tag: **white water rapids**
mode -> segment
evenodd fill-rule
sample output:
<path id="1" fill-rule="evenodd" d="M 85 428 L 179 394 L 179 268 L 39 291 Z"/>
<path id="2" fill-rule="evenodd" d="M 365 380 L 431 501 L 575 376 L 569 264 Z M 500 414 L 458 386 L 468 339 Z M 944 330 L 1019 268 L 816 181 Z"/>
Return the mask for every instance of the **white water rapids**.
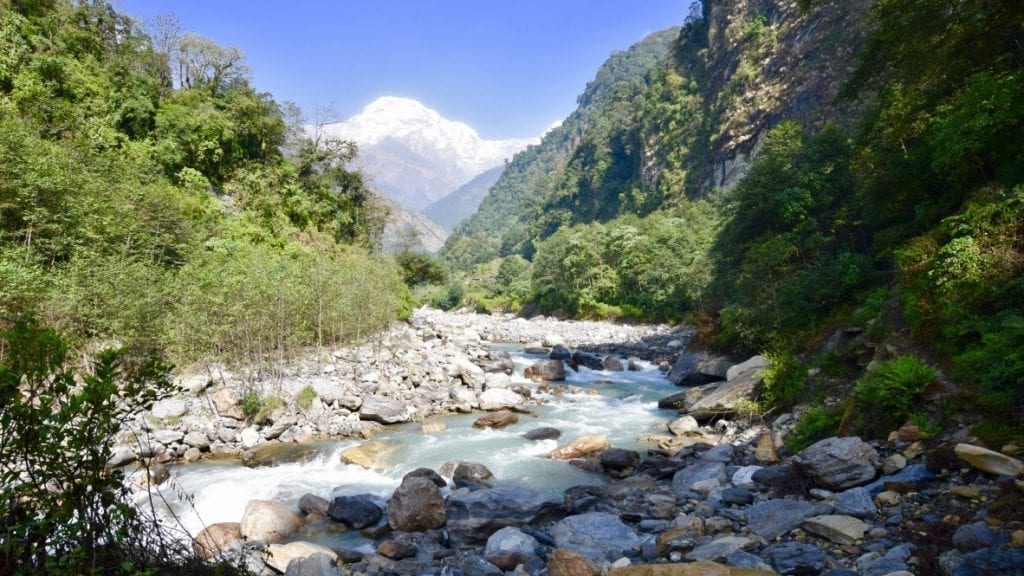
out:
<path id="1" fill-rule="evenodd" d="M 665 423 L 675 416 L 675 411 L 657 409 L 657 400 L 680 390 L 665 379 L 663 374 L 648 362 L 636 361 L 643 370 L 635 372 L 593 371 L 581 366 L 578 373 L 567 369 L 566 386 L 596 391 L 600 394 L 568 393 L 560 396 L 536 392 L 537 386 L 522 375 L 525 368 L 544 356 L 526 355 L 518 345 L 491 345 L 510 353 L 515 363 L 513 383 L 529 383 L 541 405 L 530 407 L 534 414 L 519 414 L 519 422 L 500 430 L 471 428 L 480 413 L 433 417 L 448 425 L 445 431 L 423 434 L 418 423 L 388 427 L 373 438 L 397 440 L 403 445 L 392 469 L 370 470 L 340 462 L 339 452 L 366 440 L 320 441 L 324 453 L 314 461 L 260 468 L 246 468 L 236 461 L 208 461 L 174 467 L 171 481 L 159 488 L 165 516 L 173 512 L 187 531 L 194 536 L 206 525 L 219 522 L 239 522 L 249 499 L 271 499 L 296 508 L 300 497 L 308 492 L 329 499 L 336 496 L 369 493 L 380 496 L 382 505 L 407 472 L 419 467 L 437 469 L 449 459 L 482 463 L 495 474 L 494 485 L 515 485 L 558 493 L 573 485 L 605 483 L 604 476 L 584 471 L 566 462 L 546 459 L 541 456 L 582 434 L 605 433 L 612 446 L 643 451 L 651 446 L 635 441 L 639 436 L 665 431 Z M 356 532 L 303 539 L 360 547 L 368 542 Z M 535 442 L 521 438 L 521 433 L 540 427 L 553 427 L 562 431 L 561 439 Z"/>

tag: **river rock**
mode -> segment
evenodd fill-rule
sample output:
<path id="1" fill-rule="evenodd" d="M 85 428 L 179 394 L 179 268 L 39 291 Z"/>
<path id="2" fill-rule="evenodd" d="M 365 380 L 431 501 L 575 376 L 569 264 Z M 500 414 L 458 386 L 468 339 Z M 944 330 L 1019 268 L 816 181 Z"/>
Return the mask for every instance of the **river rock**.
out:
<path id="1" fill-rule="evenodd" d="M 151 409 L 151 413 L 154 418 L 162 420 L 170 418 L 179 418 L 185 414 L 188 410 L 188 406 L 186 401 L 181 399 L 165 399 L 154 403 Z"/>
<path id="2" fill-rule="evenodd" d="M 241 529 L 241 524 L 237 522 L 223 522 L 209 525 L 200 531 L 193 542 L 193 549 L 198 557 L 205 560 L 213 558 L 242 538 Z"/>
<path id="3" fill-rule="evenodd" d="M 392 495 L 388 503 L 387 512 L 389 526 L 394 530 L 409 532 L 416 532 L 434 529 L 443 526 L 446 520 L 445 502 L 439 488 L 432 480 L 423 477 L 407 476 Z"/>
<path id="4" fill-rule="evenodd" d="M 602 362 L 602 366 L 603 370 L 607 371 L 616 372 L 620 372 L 624 371 L 624 366 L 621 360 L 617 358 L 609 356 L 605 358 Z"/>
<path id="5" fill-rule="evenodd" d="M 801 526 L 804 530 L 826 538 L 834 543 L 841 545 L 851 545 L 863 538 L 870 526 L 863 522 L 851 516 L 841 515 L 823 515 L 809 518 L 803 521 Z"/>
<path id="6" fill-rule="evenodd" d="M 468 482 L 475 485 L 490 486 L 493 475 L 491 471 L 483 464 L 474 462 L 457 462 L 452 469 L 451 475 L 453 483 L 458 484 Z"/>
<path id="7" fill-rule="evenodd" d="M 514 370 L 514 363 L 511 358 L 506 357 L 504 358 L 500 358 L 489 363 L 484 368 L 484 372 L 489 373 L 501 373 L 509 376 Z"/>
<path id="8" fill-rule="evenodd" d="M 417 547 L 410 542 L 399 540 L 389 538 L 378 543 L 376 547 L 377 552 L 381 555 L 392 560 L 401 560 L 414 557 L 417 553 Z"/>
<path id="9" fill-rule="evenodd" d="M 432 469 L 424 467 L 420 467 L 409 472 L 403 477 L 403 482 L 407 479 L 416 477 L 417 478 L 424 478 L 430 481 L 440 488 L 444 488 L 447 487 L 447 483 L 442 476 Z"/>
<path id="10" fill-rule="evenodd" d="M 673 476 L 672 485 L 672 491 L 678 496 L 685 496 L 695 491 L 695 485 L 705 485 L 717 483 L 722 485 L 726 480 L 726 467 L 724 463 L 716 462 L 704 462 L 690 465 L 677 471 Z"/>
<path id="11" fill-rule="evenodd" d="M 251 426 L 244 429 L 239 435 L 239 439 L 242 445 L 242 447 L 247 449 L 255 446 L 260 441 L 259 433 L 256 427 Z"/>
<path id="12" fill-rule="evenodd" d="M 685 555 L 686 559 L 692 561 L 715 561 L 719 562 L 724 561 L 727 556 L 736 551 L 751 548 L 755 543 L 748 538 L 739 536 L 724 536 L 706 544 L 697 547 Z"/>
<path id="13" fill-rule="evenodd" d="M 788 542 L 780 544 L 772 545 L 762 550 L 760 555 L 767 560 L 772 567 L 782 575 L 802 575 L 821 574 L 825 569 L 825 557 L 823 552 L 813 544 L 797 542 Z"/>
<path id="14" fill-rule="evenodd" d="M 524 345 L 523 349 L 526 354 L 544 355 L 548 354 L 550 350 L 544 346 L 542 342 L 538 341 L 533 341 L 535 342 L 530 342 Z"/>
<path id="15" fill-rule="evenodd" d="M 756 445 L 755 452 L 755 458 L 758 462 L 765 463 L 773 463 L 778 461 L 778 457 L 777 448 L 771 432 L 765 432 L 759 439 Z"/>
<path id="16" fill-rule="evenodd" d="M 372 441 L 345 449 L 341 454 L 341 461 L 346 464 L 355 464 L 367 469 L 383 469 L 391 466 L 402 445 L 397 441 L 384 439 Z"/>
<path id="17" fill-rule="evenodd" d="M 501 488 L 487 488 L 452 496 L 447 503 L 447 528 L 451 538 L 457 545 L 474 544 L 482 544 L 492 534 L 505 526 L 521 526 L 554 520 L 564 515 L 563 499 L 559 496 L 515 487 L 503 487 Z"/>
<path id="18" fill-rule="evenodd" d="M 286 572 L 292 560 L 307 558 L 316 554 L 323 554 L 333 561 L 337 561 L 339 555 L 329 548 L 309 542 L 301 541 L 296 541 L 285 544 L 271 544 L 264 550 L 264 557 L 267 564 L 272 568 L 282 573 Z"/>
<path id="19" fill-rule="evenodd" d="M 740 406 L 753 400 L 760 392 L 761 385 L 763 381 L 762 368 L 750 368 L 731 379 L 719 385 L 711 392 L 703 396 L 687 408 L 687 412 L 699 420 L 706 420 L 734 414 Z"/>
<path id="20" fill-rule="evenodd" d="M 559 460 L 567 460 L 584 457 L 589 455 L 596 454 L 608 449 L 610 446 L 606 435 L 602 434 L 589 434 L 577 438 L 549 453 L 547 458 Z"/>
<path id="21" fill-rule="evenodd" d="M 269 500 L 251 500 L 246 504 L 245 509 L 240 525 L 240 534 L 248 540 L 254 540 L 271 543 L 277 542 L 289 536 L 301 527 L 302 521 L 298 514 L 282 503 Z"/>
<path id="22" fill-rule="evenodd" d="M 769 542 L 799 526 L 802 521 L 812 516 L 816 510 L 815 506 L 808 502 L 791 500 L 777 499 L 759 503 L 747 509 L 748 524 L 752 532 L 764 538 Z"/>
<path id="23" fill-rule="evenodd" d="M 572 353 L 570 360 L 570 367 L 583 366 L 589 369 L 597 371 L 603 370 L 604 367 L 601 359 L 595 355 L 580 351 L 576 351 Z"/>
<path id="24" fill-rule="evenodd" d="M 250 468 L 269 467 L 289 463 L 302 463 L 312 461 L 323 455 L 323 451 L 318 447 L 306 444 L 267 443 L 244 452 L 242 456 L 242 464 Z"/>
<path id="25" fill-rule="evenodd" d="M 995 532 L 984 522 L 974 522 L 976 523 L 967 524 L 960 526 L 953 535 L 952 541 L 957 550 L 964 552 L 968 552 L 994 546 L 997 542 L 997 537 Z"/>
<path id="26" fill-rule="evenodd" d="M 499 568 L 484 558 L 476 555 L 470 554 L 463 559 L 460 566 L 462 571 L 455 574 L 460 574 L 464 576 L 504 576 L 504 572 Z"/>
<path id="27" fill-rule="evenodd" d="M 549 356 L 549 360 L 567 361 L 571 360 L 571 351 L 563 345 L 559 344 L 552 347 Z"/>
<path id="28" fill-rule="evenodd" d="M 342 573 L 330 556 L 323 554 L 317 553 L 304 558 L 297 558 L 291 561 L 284 573 L 284 576 L 342 576 Z"/>
<path id="29" fill-rule="evenodd" d="M 137 457 L 133 449 L 127 446 L 122 445 L 117 447 L 112 451 L 112 455 L 107 464 L 107 468 L 117 468 L 131 463 L 137 460 Z"/>
<path id="30" fill-rule="evenodd" d="M 481 409 L 486 411 L 499 410 L 518 407 L 525 399 L 517 393 L 509 389 L 493 388 L 484 391 L 478 395 L 479 404 Z"/>
<path id="31" fill-rule="evenodd" d="M 360 495 L 356 496 L 341 496 L 333 498 L 327 511 L 327 515 L 334 520 L 355 529 L 361 529 L 375 524 L 379 521 L 383 514 L 382 510 L 374 503 L 370 495 Z"/>
<path id="32" fill-rule="evenodd" d="M 202 450 L 206 450 L 210 448 L 211 442 L 210 438 L 205 433 L 197 431 L 193 431 L 184 435 L 183 442 L 187 445 Z"/>
<path id="33" fill-rule="evenodd" d="M 768 366 L 768 361 L 762 356 L 756 355 L 743 362 L 732 366 L 727 371 L 725 376 L 726 380 L 731 380 L 735 379 L 741 374 L 753 370 L 763 369 Z"/>
<path id="34" fill-rule="evenodd" d="M 237 420 L 245 420 L 245 414 L 240 405 L 239 400 L 239 396 L 236 390 L 232 388 L 222 388 L 210 394 L 210 399 L 213 403 L 218 415 L 223 418 L 229 418 Z"/>
<path id="35" fill-rule="evenodd" d="M 637 451 L 618 448 L 609 448 L 601 453 L 600 462 L 605 471 L 611 476 L 619 478 L 623 478 L 631 474 L 640 461 L 640 455 Z"/>
<path id="36" fill-rule="evenodd" d="M 547 564 L 548 576 L 600 576 L 601 572 L 588 560 L 582 555 L 575 551 L 559 548 L 557 548 L 550 556 Z"/>
<path id="37" fill-rule="evenodd" d="M 564 346 L 565 342 L 563 338 L 557 334 L 551 333 L 545 333 L 542 338 L 541 343 L 543 347 L 552 348 L 560 346 Z"/>
<path id="38" fill-rule="evenodd" d="M 864 484 L 875 477 L 878 466 L 878 454 L 871 446 L 857 437 L 832 437 L 815 443 L 799 453 L 797 460 L 807 473 L 819 484 L 832 490 L 843 490 Z"/>
<path id="39" fill-rule="evenodd" d="M 675 385 L 682 385 L 690 376 L 693 372 L 698 360 L 705 356 L 701 353 L 684 353 L 679 356 L 665 377 Z"/>
<path id="40" fill-rule="evenodd" d="M 541 360 L 526 368 L 524 375 L 528 378 L 535 381 L 560 381 L 565 380 L 566 376 L 563 360 L 549 359 L 547 360 Z"/>
<path id="41" fill-rule="evenodd" d="M 360 419 L 377 422 L 384 424 L 391 424 L 409 421 L 411 416 L 411 410 L 401 401 L 383 396 L 371 394 L 363 397 L 363 402 L 359 409 Z"/>
<path id="42" fill-rule="evenodd" d="M 678 436 L 680 436 L 700 430 L 700 425 L 694 417 L 690 415 L 684 415 L 670 422 L 669 422 L 667 426 L 670 432 Z"/>
<path id="43" fill-rule="evenodd" d="M 441 421 L 432 420 L 422 422 L 420 426 L 420 431 L 425 434 L 435 433 L 444 431 L 448 428 L 447 424 Z"/>
<path id="44" fill-rule="evenodd" d="M 498 372 L 500 373 L 490 373 L 486 374 L 484 387 L 485 389 L 500 388 L 508 388 L 512 387 L 512 381 L 509 375 L 504 373 Z"/>
<path id="45" fill-rule="evenodd" d="M 952 576 L 1024 576 L 1024 550 L 1016 549 L 984 549 L 965 554 L 957 560 Z"/>
<path id="46" fill-rule="evenodd" d="M 462 380 L 465 385 L 471 388 L 478 389 L 483 386 L 485 379 L 485 371 L 467 358 L 463 357 L 456 357 L 452 362 L 452 367 L 454 371 Z"/>
<path id="47" fill-rule="evenodd" d="M 1001 453 L 970 444 L 961 443 L 956 445 L 954 449 L 957 456 L 973 467 L 988 473 L 998 475 L 1019 476 L 1024 475 L 1024 462 Z"/>
<path id="48" fill-rule="evenodd" d="M 269 427 L 264 428 L 264 436 L 268 439 L 276 439 L 298 423 L 298 419 L 293 415 L 287 415 L 276 419 Z"/>
<path id="49" fill-rule="evenodd" d="M 632 528 L 623 523 L 617 515 L 601 512 L 591 512 L 567 517 L 551 527 L 549 531 L 558 547 L 578 552 L 592 561 L 600 563 L 610 559 L 616 559 L 628 553 L 632 554 L 633 550 L 639 547 L 640 540 Z"/>
<path id="50" fill-rule="evenodd" d="M 625 567 L 616 567 L 609 572 L 609 576 L 778 576 L 774 571 L 730 566 L 711 562 L 697 562 L 673 564 L 648 564 Z"/>
<path id="51" fill-rule="evenodd" d="M 869 518 L 874 516 L 878 511 L 873 501 L 871 494 L 863 487 L 857 487 L 836 494 L 833 503 L 836 513 L 847 515 L 859 518 Z"/>
<path id="52" fill-rule="evenodd" d="M 533 441 L 548 440 L 557 440 L 561 435 L 561 431 L 552 427 L 539 427 L 521 434 L 522 438 Z"/>
<path id="53" fill-rule="evenodd" d="M 485 415 L 474 421 L 472 425 L 475 428 L 493 428 L 498 429 L 506 427 L 510 425 L 518 423 L 518 417 L 509 410 L 500 410 Z"/>
<path id="54" fill-rule="evenodd" d="M 514 527 L 508 526 L 497 531 L 488 538 L 484 553 L 484 558 L 502 570 L 513 570 L 517 565 L 525 563 L 536 555 L 536 550 L 539 544 L 535 538 Z"/>
<path id="55" fill-rule="evenodd" d="M 306 514 L 314 514 L 322 516 L 326 516 L 330 506 L 330 502 L 319 496 L 307 493 L 300 498 L 298 505 L 300 511 Z"/>

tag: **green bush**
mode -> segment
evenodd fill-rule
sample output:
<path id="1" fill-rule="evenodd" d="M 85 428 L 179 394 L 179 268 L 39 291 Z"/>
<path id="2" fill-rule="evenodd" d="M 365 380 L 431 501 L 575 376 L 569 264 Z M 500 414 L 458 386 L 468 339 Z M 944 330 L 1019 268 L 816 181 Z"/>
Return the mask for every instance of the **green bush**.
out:
<path id="1" fill-rule="evenodd" d="M 855 385 L 853 390 L 855 429 L 868 436 L 884 438 L 888 433 L 902 425 L 917 412 L 918 405 L 926 389 L 935 379 L 937 375 L 934 369 L 913 356 L 901 356 L 880 364 L 862 377 Z"/>
<path id="2" fill-rule="evenodd" d="M 795 453 L 818 441 L 837 435 L 842 419 L 844 410 L 842 406 L 827 407 L 821 406 L 816 406 L 811 408 L 804 414 L 795 427 L 792 433 L 786 436 L 785 443 L 788 449 Z"/>
<path id="3" fill-rule="evenodd" d="M 767 407 L 787 410 L 797 403 L 805 388 L 808 368 L 806 364 L 796 359 L 792 353 L 786 352 L 764 352 L 764 356 L 768 360 L 768 364 L 763 373 L 763 402 Z"/>
<path id="4" fill-rule="evenodd" d="M 317 395 L 316 391 L 311 385 L 307 385 L 296 394 L 295 399 L 296 404 L 303 410 L 308 410 L 312 405 L 313 400 L 316 399 Z"/>

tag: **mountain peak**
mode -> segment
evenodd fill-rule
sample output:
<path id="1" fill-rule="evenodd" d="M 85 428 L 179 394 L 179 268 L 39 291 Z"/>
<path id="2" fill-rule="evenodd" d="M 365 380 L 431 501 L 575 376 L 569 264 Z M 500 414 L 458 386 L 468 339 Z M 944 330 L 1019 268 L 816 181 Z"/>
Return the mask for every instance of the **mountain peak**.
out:
<path id="1" fill-rule="evenodd" d="M 434 110 L 414 99 L 384 95 L 364 107 L 360 113 L 341 122 L 324 126 L 326 134 L 358 143 L 364 167 L 380 190 L 392 198 L 418 209 L 446 195 L 484 171 L 499 165 L 530 144 L 536 143 L 539 139 L 503 140 L 484 140 L 469 125 L 447 119 Z"/>

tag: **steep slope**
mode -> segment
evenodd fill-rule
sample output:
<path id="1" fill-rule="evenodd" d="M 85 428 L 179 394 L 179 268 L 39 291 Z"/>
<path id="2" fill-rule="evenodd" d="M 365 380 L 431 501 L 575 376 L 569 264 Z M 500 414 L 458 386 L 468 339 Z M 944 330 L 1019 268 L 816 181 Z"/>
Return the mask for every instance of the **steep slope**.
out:
<path id="1" fill-rule="evenodd" d="M 504 165 L 487 170 L 453 192 L 427 206 L 422 212 L 446 229 L 450 233 L 458 223 L 474 214 L 491 187 L 496 183 L 505 169 Z"/>
<path id="2" fill-rule="evenodd" d="M 653 34 L 624 51 L 613 54 L 597 73 L 578 100 L 580 106 L 561 125 L 550 130 L 538 145 L 530 147 L 515 156 L 499 180 L 483 200 L 477 213 L 458 227 L 455 233 L 464 238 L 473 238 L 477 249 L 482 252 L 472 260 L 481 261 L 498 254 L 498 239 L 509 233 L 515 234 L 522 228 L 519 224 L 533 202 L 546 196 L 552 185 L 552 177 L 564 168 L 568 158 L 580 145 L 585 134 L 597 125 L 608 126 L 623 122 L 630 114 L 631 101 L 642 92 L 645 75 L 663 59 L 678 34 L 678 29 L 670 29 Z M 509 239 L 508 244 L 518 244 L 515 239 Z"/>
<path id="3" fill-rule="evenodd" d="M 502 164 L 535 139 L 483 140 L 469 125 L 449 120 L 415 100 L 388 96 L 377 99 L 358 114 L 342 122 L 324 126 L 324 135 L 356 141 L 360 148 L 360 159 L 375 188 L 397 201 L 415 209 L 421 209 L 450 193 L 484 171 Z"/>
<path id="4" fill-rule="evenodd" d="M 390 212 L 384 227 L 381 241 L 383 250 L 387 253 L 394 253 L 402 248 L 402 243 L 413 238 L 426 253 L 435 254 L 441 249 L 448 236 L 447 231 L 439 224 L 423 213 L 402 205 L 392 200 L 389 204 Z"/>

